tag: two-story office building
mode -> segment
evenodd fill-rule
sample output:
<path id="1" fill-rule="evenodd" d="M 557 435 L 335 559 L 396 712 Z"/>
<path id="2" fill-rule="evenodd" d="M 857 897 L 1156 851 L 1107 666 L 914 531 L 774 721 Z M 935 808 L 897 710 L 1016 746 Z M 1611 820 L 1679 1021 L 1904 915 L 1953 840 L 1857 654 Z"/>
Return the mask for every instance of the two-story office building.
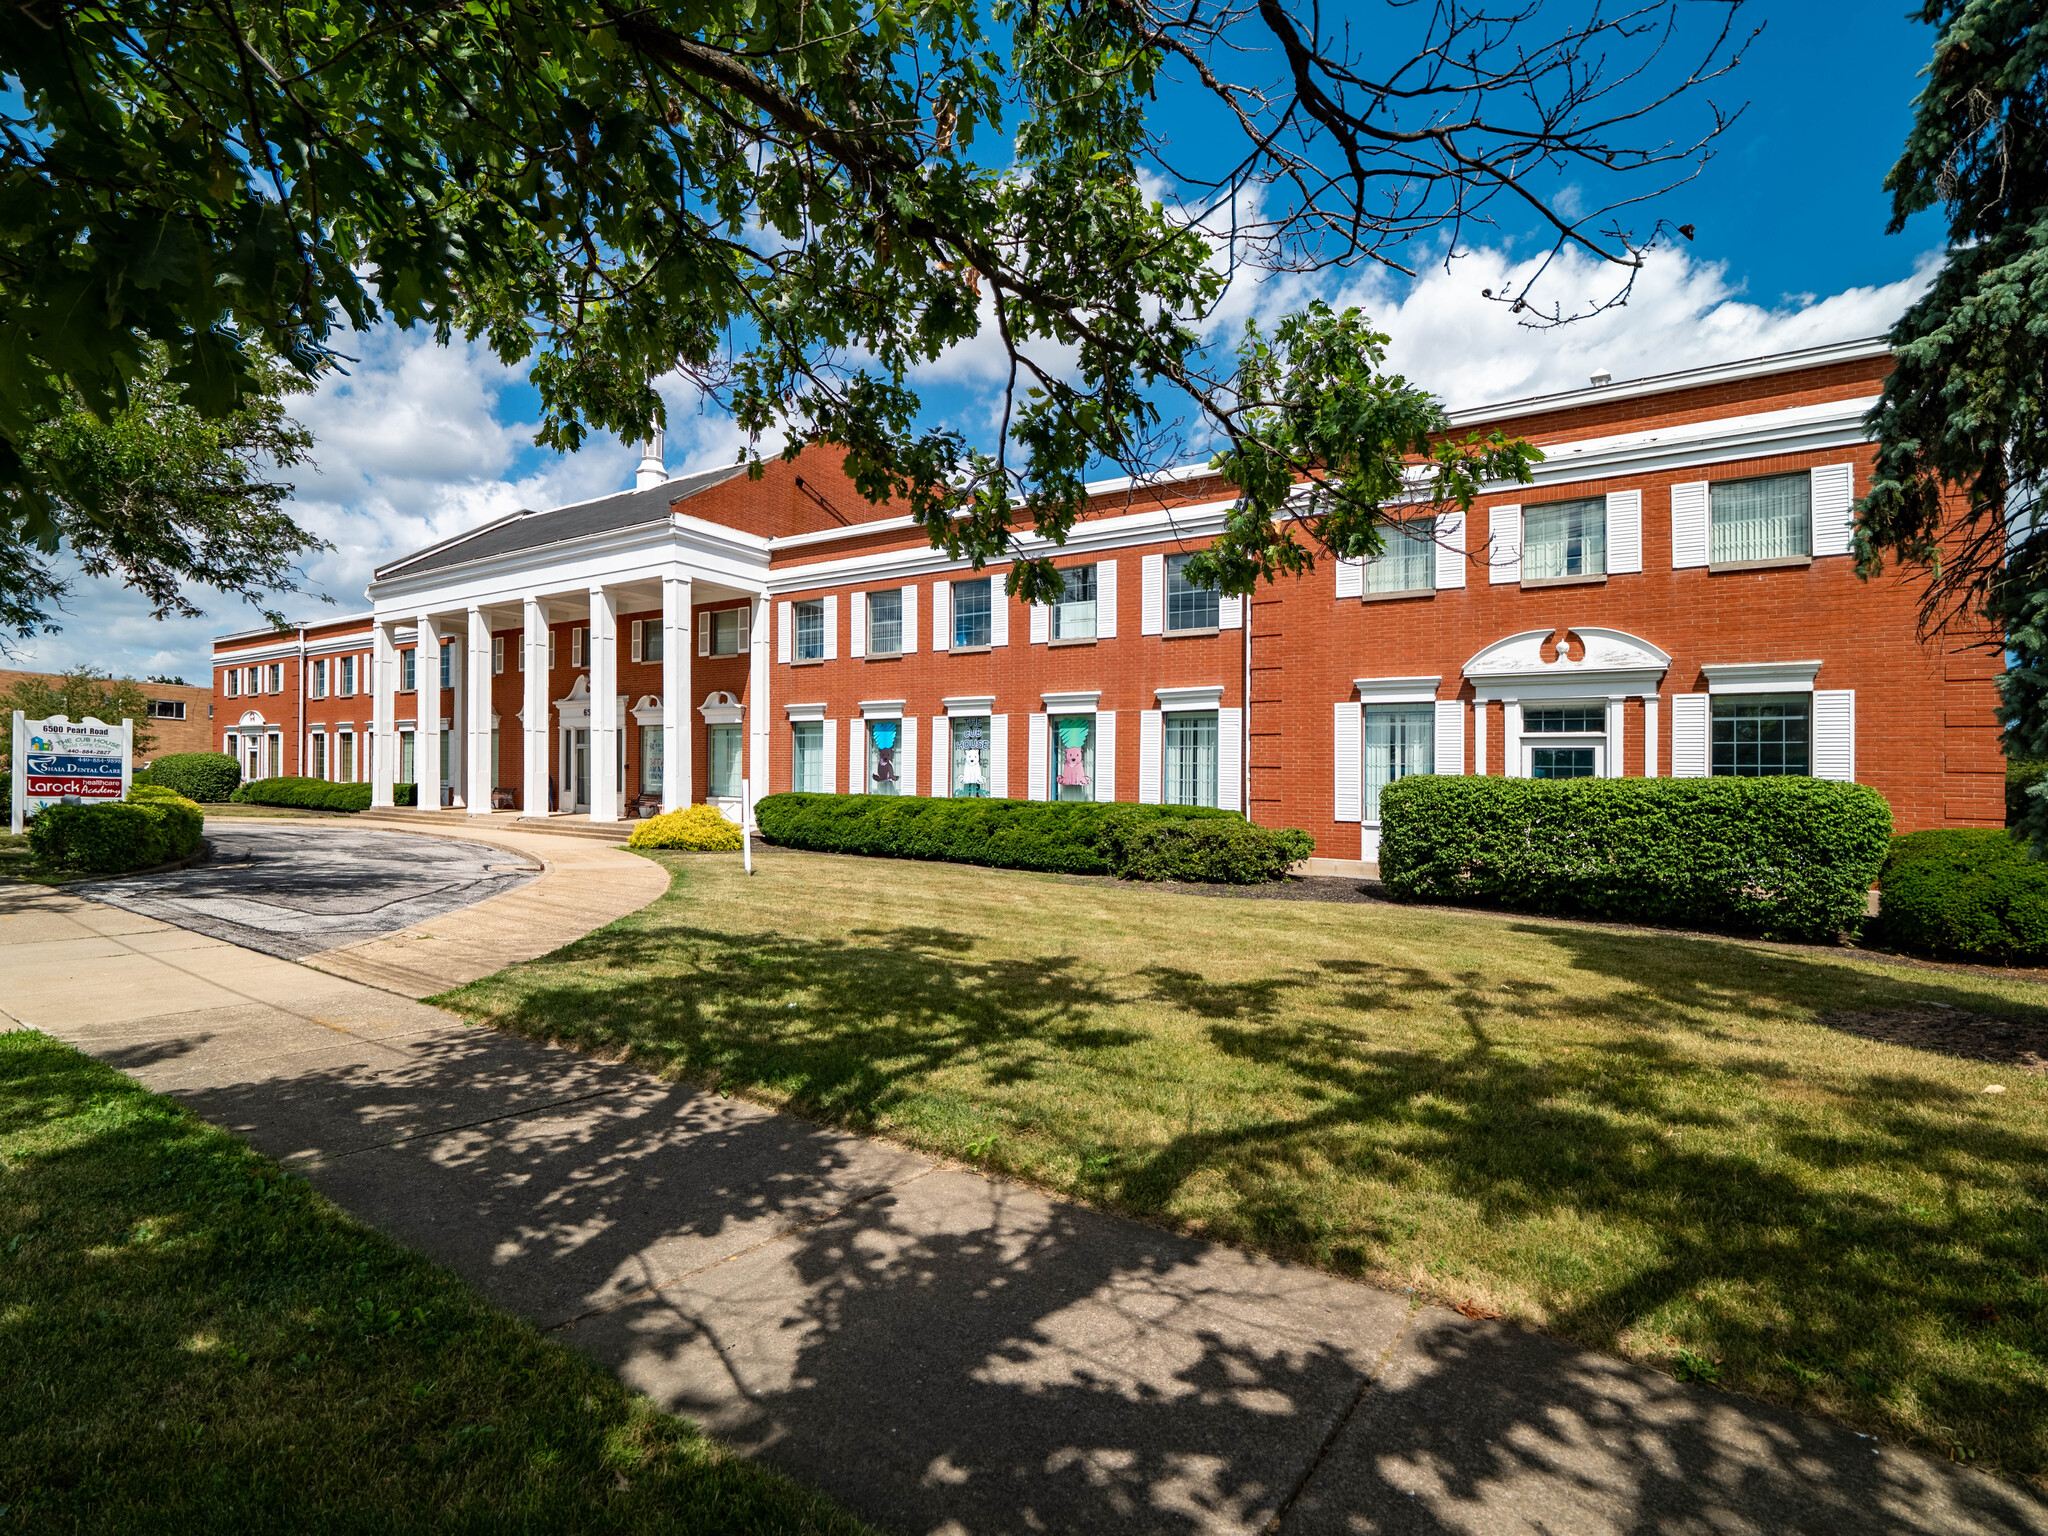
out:
<path id="1" fill-rule="evenodd" d="M 705 800 L 740 814 L 741 795 L 791 790 L 1219 805 L 1315 833 L 1320 857 L 1348 862 L 1376 856 L 1380 789 L 1409 772 L 1574 776 L 1803 774 L 1868 782 L 1887 794 L 1901 829 L 2002 821 L 2002 766 L 1993 711 L 1999 652 L 1917 634 L 1918 575 L 1858 579 L 1850 553 L 1851 510 L 1873 458 L 1861 424 L 1890 362 L 1883 343 L 1868 341 L 1458 412 L 1458 430 L 1499 428 L 1544 448 L 1534 485 L 1490 488 L 1469 513 L 1399 522 L 1379 559 L 1332 563 L 1241 600 L 1189 587 L 1180 566 L 1222 528 L 1233 491 L 1200 468 L 1147 485 L 1104 483 L 1054 561 L 1068 576 L 1061 602 L 1028 607 L 1004 595 L 1005 566 L 977 572 L 933 549 L 908 518 L 860 499 L 830 454 L 668 480 L 651 454 L 635 491 L 499 520 L 383 567 L 370 585 L 371 613 L 295 632 L 225 637 L 217 647 L 226 741 L 256 769 L 370 778 L 381 801 L 394 781 L 442 785 L 445 805 L 610 819 Z"/>

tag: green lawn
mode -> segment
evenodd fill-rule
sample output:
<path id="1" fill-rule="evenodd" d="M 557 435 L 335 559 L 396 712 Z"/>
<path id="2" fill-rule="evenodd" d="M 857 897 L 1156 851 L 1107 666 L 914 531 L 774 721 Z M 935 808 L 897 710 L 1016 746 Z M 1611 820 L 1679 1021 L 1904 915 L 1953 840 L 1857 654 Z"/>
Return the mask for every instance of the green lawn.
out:
<path id="1" fill-rule="evenodd" d="M 1109 1208 L 1544 1325 L 1572 1338 L 2020 1474 L 2048 1473 L 2048 1084 L 2041 1076 L 1865 1040 L 1813 1022 L 1827 1011 L 1935 1003 L 2024 1023 L 2044 1018 L 2048 988 L 1824 952 L 1471 913 L 1210 898 L 1012 872 L 766 850 L 749 881 L 733 855 L 662 855 L 678 878 L 663 900 L 542 961 L 515 967 L 438 1000 L 501 1027 L 605 1050 L 628 1049 L 644 1064 L 1002 1169 Z"/>
<path id="2" fill-rule="evenodd" d="M 111 1070 L 34 1031 L 0 1033 L 0 1529 L 129 1532 L 860 1532 L 867 1528 L 785 1481 L 733 1456 L 631 1395 L 606 1373 L 485 1304 L 448 1273 L 349 1220 L 293 1175 Z"/>

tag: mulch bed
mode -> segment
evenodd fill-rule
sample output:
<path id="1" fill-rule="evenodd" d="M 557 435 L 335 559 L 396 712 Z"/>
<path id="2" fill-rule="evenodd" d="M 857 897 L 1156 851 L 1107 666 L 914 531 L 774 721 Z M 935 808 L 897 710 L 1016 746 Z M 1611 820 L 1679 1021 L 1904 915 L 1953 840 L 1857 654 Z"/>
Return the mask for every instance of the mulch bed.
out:
<path id="1" fill-rule="evenodd" d="M 2021 1023 L 1936 1004 L 1820 1014 L 1816 1023 L 1867 1039 L 1996 1064 L 2031 1073 L 2048 1072 L 2048 1024 Z"/>

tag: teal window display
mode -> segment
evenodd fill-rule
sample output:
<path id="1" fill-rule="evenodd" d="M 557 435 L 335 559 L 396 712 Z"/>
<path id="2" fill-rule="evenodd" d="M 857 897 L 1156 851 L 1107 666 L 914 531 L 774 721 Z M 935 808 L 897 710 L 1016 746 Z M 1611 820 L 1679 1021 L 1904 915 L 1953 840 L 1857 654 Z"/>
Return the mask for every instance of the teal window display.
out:
<path id="1" fill-rule="evenodd" d="M 899 795 L 899 758 L 902 735 L 902 722 L 898 720 L 873 720 L 868 722 L 868 794 Z"/>
<path id="2" fill-rule="evenodd" d="M 987 716 L 954 718 L 951 722 L 951 796 L 957 798 L 986 798 L 989 794 L 988 784 L 991 765 L 989 721 Z"/>
<path id="3" fill-rule="evenodd" d="M 1054 760 L 1052 767 L 1053 789 L 1052 798 L 1065 801 L 1093 801 L 1095 719 L 1093 715 L 1072 715 L 1054 718 L 1051 725 Z"/>

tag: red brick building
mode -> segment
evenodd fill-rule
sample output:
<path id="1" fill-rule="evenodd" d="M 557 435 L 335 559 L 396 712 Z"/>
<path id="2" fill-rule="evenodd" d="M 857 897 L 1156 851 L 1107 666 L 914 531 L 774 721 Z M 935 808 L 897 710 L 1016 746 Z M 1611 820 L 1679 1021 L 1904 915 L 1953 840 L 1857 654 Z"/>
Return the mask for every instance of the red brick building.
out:
<path id="1" fill-rule="evenodd" d="M 1064 602 L 1029 608 L 1003 595 L 1004 566 L 977 573 L 933 550 L 908 518 L 862 501 L 828 454 L 666 481 L 655 457 L 634 492 L 500 520 L 380 569 L 371 586 L 372 614 L 277 636 L 229 636 L 218 643 L 223 731 L 265 771 L 444 785 L 450 804 L 615 816 L 707 799 L 737 814 L 740 794 L 790 790 L 1212 803 L 1315 833 L 1320 857 L 1351 863 L 1376 853 L 1378 789 L 1409 772 L 1577 776 L 1804 773 L 1871 783 L 1889 797 L 1900 829 L 2002 821 L 1994 651 L 1917 637 L 1918 577 L 1857 578 L 1849 552 L 1850 506 L 1867 488 L 1872 452 L 1861 425 L 1890 361 L 1872 341 L 1609 385 L 1456 414 L 1459 430 L 1499 428 L 1545 449 L 1533 485 L 1489 489 L 1468 514 L 1400 525 L 1379 560 L 1331 563 L 1241 601 L 1188 588 L 1177 566 L 1221 530 L 1232 489 L 1200 469 L 1148 485 L 1104 484 L 1054 561 L 1071 575 Z"/>

